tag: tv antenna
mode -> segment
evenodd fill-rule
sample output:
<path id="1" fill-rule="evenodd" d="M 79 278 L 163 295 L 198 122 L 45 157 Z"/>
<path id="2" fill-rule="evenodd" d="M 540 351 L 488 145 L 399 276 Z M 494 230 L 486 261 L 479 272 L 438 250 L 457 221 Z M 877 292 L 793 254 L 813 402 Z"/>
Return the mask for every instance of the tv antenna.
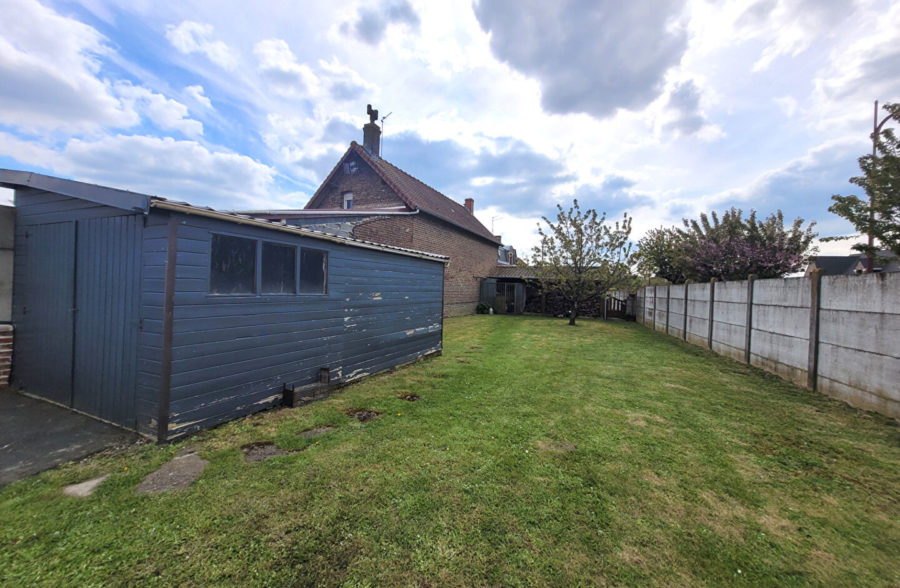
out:
<path id="1" fill-rule="evenodd" d="M 384 147 L 384 133 L 385 121 L 392 113 L 393 112 L 389 112 L 388 114 L 380 118 L 382 125 L 382 134 L 380 152 L 382 157 L 383 157 Z"/>

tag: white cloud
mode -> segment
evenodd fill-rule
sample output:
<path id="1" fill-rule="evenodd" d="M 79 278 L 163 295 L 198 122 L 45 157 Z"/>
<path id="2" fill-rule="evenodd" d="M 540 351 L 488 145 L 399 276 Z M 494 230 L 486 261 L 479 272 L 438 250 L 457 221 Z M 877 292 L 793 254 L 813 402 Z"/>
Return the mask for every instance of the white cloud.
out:
<path id="1" fill-rule="evenodd" d="M 176 130 L 188 136 L 198 136 L 203 134 L 203 125 L 198 121 L 188 118 L 189 113 L 187 106 L 141 86 L 134 86 L 127 82 L 121 82 L 115 85 L 116 92 L 130 109 L 141 113 L 148 118 L 160 128 L 167 131 Z"/>
<path id="2" fill-rule="evenodd" d="M 194 102 L 207 109 L 212 109 L 212 105 L 210 99 L 205 95 L 203 86 L 199 85 L 193 85 L 185 87 L 185 92 Z"/>
<path id="3" fill-rule="evenodd" d="M 667 71 L 678 64 L 687 46 L 687 32 L 675 22 L 680 16 L 684 1 L 653 2 L 645 0 L 635 0 L 625 3 L 608 0 L 567 0 L 559 2 L 506 0 L 481 0 L 474 8 L 482 29 L 491 34 L 490 46 L 496 56 L 525 74 L 540 79 L 542 91 L 541 103 L 545 111 L 556 113 L 586 113 L 597 118 L 612 116 L 617 109 L 641 110 L 661 94 Z"/>
<path id="4" fill-rule="evenodd" d="M 183 53 L 188 54 L 198 52 L 206 55 L 211 61 L 224 68 L 230 70 L 237 65 L 237 57 L 227 44 L 219 40 L 210 40 L 214 30 L 213 25 L 186 20 L 177 25 L 166 25 L 166 37 L 174 47 Z"/>
<path id="5" fill-rule="evenodd" d="M 420 22 L 419 16 L 407 0 L 383 0 L 375 6 L 370 1 L 357 6 L 355 18 L 341 24 L 340 29 L 343 34 L 354 37 L 370 45 L 377 45 L 384 37 L 390 25 L 405 25 L 414 30 L 418 29 Z"/>
<path id="6" fill-rule="evenodd" d="M 193 200 L 195 204 L 198 196 L 205 201 L 199 204 L 240 200 L 265 200 L 269 194 L 275 173 L 272 168 L 246 156 L 222 151 L 212 151 L 197 142 L 144 136 L 115 135 L 95 141 L 70 140 L 63 151 L 61 167 L 68 168 L 68 172 L 103 183 L 127 187 L 142 192 Z"/>
<path id="7" fill-rule="evenodd" d="M 532 248 L 539 243 L 539 236 L 537 232 L 538 225 L 541 221 L 540 216 L 515 216 L 495 206 L 490 206 L 480 210 L 476 208 L 475 215 L 481 223 L 495 234 L 501 235 L 503 244 L 515 247 L 520 258 L 531 255 Z"/>
<path id="8" fill-rule="evenodd" d="M 0 132 L 0 152 L 8 153 L 27 168 L 39 168 L 85 181 L 171 198 L 182 199 L 194 204 L 224 208 L 247 207 L 266 207 L 278 204 L 287 206 L 284 196 L 273 186 L 276 174 L 274 169 L 247 156 L 220 150 L 212 150 L 194 141 L 144 136 L 124 135 L 107 136 L 92 140 L 70 139 L 60 150 L 53 149 Z"/>
<path id="9" fill-rule="evenodd" d="M 883 101 L 896 101 L 900 93 L 900 16 L 900 3 L 895 2 L 881 10 L 874 10 L 859 17 L 851 31 L 850 41 L 846 44 L 831 50 L 827 65 L 821 69 L 813 79 L 814 88 L 811 107 L 817 114 L 815 124 L 817 130 L 824 131 L 839 126 L 848 133 L 864 137 L 871 129 L 872 100 L 879 98 Z M 866 127 L 856 124 L 868 120 Z"/>
<path id="10" fill-rule="evenodd" d="M 33 132 L 44 130 L 76 132 L 91 131 L 103 126 L 126 127 L 136 124 L 138 119 L 135 113 L 123 107 L 113 94 L 109 83 L 97 77 L 100 67 L 99 57 L 109 51 L 103 36 L 92 27 L 60 15 L 32 0 L 4 0 L 3 15 L 0 21 L 0 123 Z"/>
<path id="11" fill-rule="evenodd" d="M 58 161 L 58 153 L 34 140 L 24 140 L 12 134 L 0 132 L 0 153 L 5 154 L 23 164 L 38 167 L 45 169 L 53 169 Z"/>
<path id="12" fill-rule="evenodd" d="M 779 0 L 760 0 L 750 7 L 744 16 L 749 28 L 755 29 L 756 34 L 767 40 L 767 45 L 752 68 L 754 72 L 768 69 L 776 59 L 784 55 L 796 56 L 805 51 L 818 39 L 843 22 L 853 13 L 855 8 L 853 0 Z"/>
<path id="13" fill-rule="evenodd" d="M 259 67 L 261 74 L 275 92 L 286 97 L 314 96 L 320 94 L 320 81 L 316 75 L 309 66 L 298 62 L 287 42 L 281 39 L 266 39 L 256 44 L 253 51 L 259 62 Z"/>

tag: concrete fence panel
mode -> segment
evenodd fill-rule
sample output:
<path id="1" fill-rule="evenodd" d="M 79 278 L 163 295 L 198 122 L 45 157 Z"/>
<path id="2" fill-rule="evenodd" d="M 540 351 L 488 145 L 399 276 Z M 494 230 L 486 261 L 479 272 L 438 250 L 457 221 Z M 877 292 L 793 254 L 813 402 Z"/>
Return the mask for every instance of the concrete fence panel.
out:
<path id="1" fill-rule="evenodd" d="M 688 300 L 687 311 L 688 315 L 687 320 L 687 333 L 686 340 L 691 343 L 703 346 L 707 346 L 708 341 L 709 323 L 708 319 L 709 315 L 709 304 L 711 288 L 711 284 L 691 284 L 687 286 Z"/>
<path id="2" fill-rule="evenodd" d="M 754 286 L 753 331 L 751 335 L 750 364 L 776 374 L 800 386 L 807 385 L 808 374 L 811 278 L 758 280 Z"/>
<path id="3" fill-rule="evenodd" d="M 654 327 L 657 331 L 666 332 L 667 330 L 668 318 L 668 300 L 667 296 L 668 292 L 668 286 L 655 286 L 655 302 L 654 323 Z"/>
<path id="4" fill-rule="evenodd" d="M 822 279 L 820 310 L 818 389 L 822 392 L 845 401 L 854 406 L 900 417 L 900 273 L 856 276 L 827 276 Z"/>
<path id="5" fill-rule="evenodd" d="M 669 328 L 668 333 L 673 336 L 680 338 L 684 338 L 684 294 L 686 290 L 686 285 L 673 285 L 669 287 Z"/>
<path id="6" fill-rule="evenodd" d="M 712 349 L 718 353 L 739 361 L 743 361 L 745 356 L 747 305 L 747 290 L 745 282 L 725 282 L 717 283 L 714 301 Z"/>
<path id="7" fill-rule="evenodd" d="M 821 392 L 857 407 L 900 418 L 900 273 L 854 276 L 834 276 L 744 281 L 643 288 L 637 298 L 647 309 L 642 315 L 647 326 L 773 373 L 795 384 Z"/>

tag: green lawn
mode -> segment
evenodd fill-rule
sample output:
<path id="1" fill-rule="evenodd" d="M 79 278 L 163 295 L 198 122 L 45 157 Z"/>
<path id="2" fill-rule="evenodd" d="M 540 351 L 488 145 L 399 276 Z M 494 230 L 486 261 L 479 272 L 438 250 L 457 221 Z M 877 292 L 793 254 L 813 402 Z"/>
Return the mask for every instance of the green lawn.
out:
<path id="1" fill-rule="evenodd" d="M 135 485 L 183 446 L 142 446 L 89 459 L 9 486 L 0 492 L 0 585 L 214 584 L 223 585 L 595 585 L 599 584 L 900 585 L 900 430 L 894 420 L 855 410 L 765 374 L 633 324 L 583 320 L 573 329 L 563 320 L 528 317 L 476 316 L 445 321 L 445 355 L 349 386 L 330 399 L 302 408 L 269 411 L 194 437 L 210 466 L 191 488 L 162 495 L 135 496 Z M 295 453 L 245 464 L 240 446 L 265 440 Z M 62 486 L 113 471 L 91 498 L 62 497 Z M 349 409 L 373 409 L 382 415 L 364 424 L 347 417 Z M 299 432 L 325 424 L 336 428 L 313 440 Z M 405 394 L 421 395 L 415 403 L 400 398 Z"/>

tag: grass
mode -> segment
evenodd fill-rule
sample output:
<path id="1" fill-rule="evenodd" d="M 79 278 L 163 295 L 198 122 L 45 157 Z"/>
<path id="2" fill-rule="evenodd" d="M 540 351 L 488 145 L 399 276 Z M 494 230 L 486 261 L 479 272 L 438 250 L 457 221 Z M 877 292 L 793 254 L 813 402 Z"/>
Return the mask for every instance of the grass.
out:
<path id="1" fill-rule="evenodd" d="M 0 492 L 0 585 L 210 584 L 223 585 L 594 585 L 598 584 L 897 585 L 900 581 L 900 434 L 896 421 L 854 409 L 636 325 L 584 320 L 574 329 L 561 320 L 527 317 L 474 316 L 445 321 L 445 355 L 350 386 L 334 397 L 299 409 L 269 411 L 206 432 L 192 440 L 211 464 L 191 488 L 162 495 L 135 496 L 135 485 L 182 447 L 141 446 L 88 459 L 12 485 Z M 293 453 L 254 463 L 244 463 L 240 446 L 268 440 Z M 79 499 L 61 496 L 62 486 L 113 471 L 92 497 Z M 382 415 L 363 424 L 346 416 L 350 409 L 372 409 Z M 320 425 L 335 428 L 314 440 L 297 434 Z M 416 403 L 400 399 L 405 394 L 421 395 Z"/>

